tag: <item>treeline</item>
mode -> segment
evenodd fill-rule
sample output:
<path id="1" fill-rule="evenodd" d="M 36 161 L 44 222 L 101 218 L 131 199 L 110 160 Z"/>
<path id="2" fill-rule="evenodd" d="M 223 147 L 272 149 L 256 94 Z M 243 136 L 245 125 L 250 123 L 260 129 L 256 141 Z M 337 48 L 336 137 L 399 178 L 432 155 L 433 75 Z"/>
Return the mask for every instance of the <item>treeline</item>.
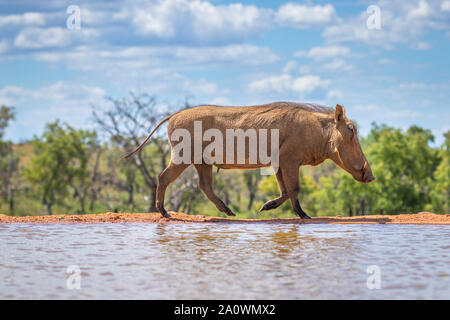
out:
<path id="1" fill-rule="evenodd" d="M 153 96 L 132 94 L 122 99 L 107 99 L 103 107 L 95 107 L 92 115 L 98 129 L 92 130 L 80 130 L 58 121 L 47 124 L 44 132 L 27 143 L 15 144 L 4 140 L 4 133 L 9 123 L 15 119 L 14 108 L 5 106 L 0 107 L 0 184 L 1 200 L 0 213 L 15 215 L 32 215 L 62 213 L 135 212 L 154 212 L 157 177 L 170 159 L 170 149 L 164 130 L 153 137 L 145 148 L 132 159 L 124 161 L 121 156 L 136 147 L 166 114 Z M 368 185 L 356 182 L 351 176 L 328 161 L 318 167 L 303 167 L 300 174 L 301 185 L 300 202 L 307 213 L 313 216 L 322 215 L 354 215 L 412 213 L 426 210 L 441 213 L 449 213 L 450 183 L 450 131 L 445 134 L 445 143 L 438 148 L 430 146 L 434 139 L 431 131 L 413 125 L 406 131 L 374 123 L 368 137 L 359 137 L 362 147 L 370 163 L 377 181 Z M 258 211 L 264 202 L 279 195 L 279 190 L 274 176 L 262 176 L 259 171 L 222 170 L 214 175 L 214 188 L 219 197 L 239 216 L 258 217 Z M 190 168 L 170 186 L 166 195 L 166 205 L 169 210 L 196 214 L 221 215 L 198 189 L 196 171 Z M 277 209 L 263 212 L 262 217 L 292 217 L 291 204 L 287 202 Z"/>

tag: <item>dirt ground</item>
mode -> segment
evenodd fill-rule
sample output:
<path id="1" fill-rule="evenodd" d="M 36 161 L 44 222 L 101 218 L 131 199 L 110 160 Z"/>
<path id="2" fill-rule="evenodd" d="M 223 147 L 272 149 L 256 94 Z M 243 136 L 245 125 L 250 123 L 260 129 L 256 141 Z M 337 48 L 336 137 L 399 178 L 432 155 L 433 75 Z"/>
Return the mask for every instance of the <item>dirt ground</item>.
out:
<path id="1" fill-rule="evenodd" d="M 14 217 L 0 214 L 0 224 L 7 223 L 35 223 L 39 224 L 74 223 L 131 223 L 135 222 L 156 223 L 262 223 L 308 224 L 326 223 L 331 224 L 433 224 L 437 225 L 450 224 L 450 215 L 422 212 L 415 214 L 387 215 L 378 215 L 347 217 L 338 216 L 322 217 L 315 217 L 310 220 L 302 220 L 298 218 L 262 219 L 248 219 L 226 218 L 198 215 L 192 215 L 170 212 L 172 219 L 162 218 L 159 213 L 111 213 L 76 215 L 29 216 L 19 217 Z"/>

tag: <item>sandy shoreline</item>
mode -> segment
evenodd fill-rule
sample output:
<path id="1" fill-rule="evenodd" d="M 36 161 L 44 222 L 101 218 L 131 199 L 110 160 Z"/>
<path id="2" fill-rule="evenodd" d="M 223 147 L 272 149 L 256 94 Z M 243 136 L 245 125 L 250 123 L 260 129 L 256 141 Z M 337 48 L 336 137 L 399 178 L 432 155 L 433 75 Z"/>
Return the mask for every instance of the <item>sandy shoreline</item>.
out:
<path id="1" fill-rule="evenodd" d="M 310 220 L 302 220 L 298 218 L 258 219 L 246 219 L 226 218 L 198 215 L 189 215 L 182 213 L 178 213 L 170 212 L 172 219 L 162 218 L 159 213 L 111 213 L 76 215 L 29 216 L 20 217 L 16 217 L 0 214 L 0 224 L 19 223 L 53 224 L 82 223 L 134 223 L 138 222 L 151 223 L 167 223 L 171 224 L 188 223 L 271 223 L 298 224 L 315 224 L 319 223 L 334 224 L 415 224 L 450 225 L 450 215 L 425 212 L 414 214 L 388 215 L 378 215 L 347 217 L 336 216 L 324 217 L 315 217 Z"/>

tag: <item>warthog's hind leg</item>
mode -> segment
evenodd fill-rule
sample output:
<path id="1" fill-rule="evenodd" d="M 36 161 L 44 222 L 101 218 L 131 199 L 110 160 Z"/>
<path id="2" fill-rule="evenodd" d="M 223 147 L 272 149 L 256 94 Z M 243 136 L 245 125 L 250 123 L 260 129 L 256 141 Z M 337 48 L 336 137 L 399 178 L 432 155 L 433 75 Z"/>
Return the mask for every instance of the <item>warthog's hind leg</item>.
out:
<path id="1" fill-rule="evenodd" d="M 268 201 L 263 205 L 259 211 L 262 212 L 262 211 L 271 210 L 277 208 L 283 204 L 289 198 L 287 195 L 283 195 L 279 197 Z"/>
<path id="2" fill-rule="evenodd" d="M 165 192 L 168 185 L 178 178 L 181 174 L 189 165 L 187 164 L 175 164 L 172 162 L 170 162 L 168 167 L 158 176 L 158 182 L 156 194 L 156 206 L 162 216 L 166 218 L 170 218 L 170 216 L 164 208 L 164 204 Z"/>
<path id="3" fill-rule="evenodd" d="M 223 212 L 229 216 L 236 216 L 225 204 L 222 200 L 220 200 L 214 192 L 212 186 L 213 181 L 212 170 L 212 165 L 201 164 L 199 165 L 194 165 L 198 173 L 199 179 L 199 186 L 200 188 L 208 198 L 212 202 L 213 202 L 219 211 Z"/>
<path id="4" fill-rule="evenodd" d="M 277 208 L 281 205 L 287 200 L 289 199 L 285 185 L 284 181 L 283 180 L 282 169 L 280 168 L 279 167 L 276 173 L 276 176 L 280 191 L 280 196 L 265 203 L 259 211 L 261 212 L 262 211 L 269 210 Z"/>

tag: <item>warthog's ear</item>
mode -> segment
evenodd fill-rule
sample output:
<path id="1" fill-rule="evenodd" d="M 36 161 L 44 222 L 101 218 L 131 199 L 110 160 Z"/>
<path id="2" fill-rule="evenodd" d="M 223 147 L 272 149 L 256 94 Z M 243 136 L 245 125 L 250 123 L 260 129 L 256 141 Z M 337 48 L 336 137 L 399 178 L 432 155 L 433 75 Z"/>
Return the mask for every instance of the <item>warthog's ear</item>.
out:
<path id="1" fill-rule="evenodd" d="M 336 122 L 340 121 L 345 115 L 345 110 L 344 106 L 342 106 L 338 104 L 336 105 L 335 118 Z"/>

